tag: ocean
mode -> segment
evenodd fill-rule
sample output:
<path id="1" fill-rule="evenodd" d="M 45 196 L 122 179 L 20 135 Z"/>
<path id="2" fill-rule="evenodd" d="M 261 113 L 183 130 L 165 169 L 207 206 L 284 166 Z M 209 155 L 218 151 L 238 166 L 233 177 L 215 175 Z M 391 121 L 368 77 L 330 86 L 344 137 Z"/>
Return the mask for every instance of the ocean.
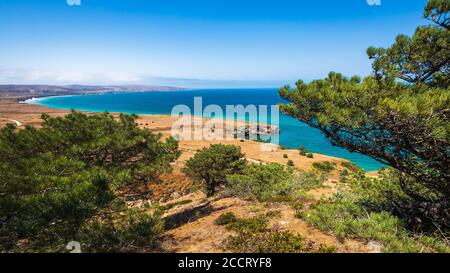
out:
<path id="1" fill-rule="evenodd" d="M 202 97 L 203 108 L 212 104 L 220 106 L 225 113 L 226 105 L 241 105 L 245 106 L 252 105 L 268 105 L 270 110 L 270 106 L 285 102 L 278 95 L 277 89 L 198 89 L 200 90 L 134 92 L 130 93 L 115 93 L 88 95 L 51 97 L 29 101 L 32 103 L 46 106 L 51 108 L 80 110 L 96 112 L 119 112 L 139 114 L 170 114 L 174 105 L 187 105 L 194 112 L 194 97 Z M 305 147 L 309 151 L 350 160 L 365 170 L 372 171 L 381 168 L 382 164 L 367 156 L 357 153 L 351 153 L 344 149 L 333 146 L 329 142 L 319 130 L 311 127 L 291 117 L 280 114 L 279 125 L 281 131 L 280 138 L 280 144 L 289 148 Z"/>

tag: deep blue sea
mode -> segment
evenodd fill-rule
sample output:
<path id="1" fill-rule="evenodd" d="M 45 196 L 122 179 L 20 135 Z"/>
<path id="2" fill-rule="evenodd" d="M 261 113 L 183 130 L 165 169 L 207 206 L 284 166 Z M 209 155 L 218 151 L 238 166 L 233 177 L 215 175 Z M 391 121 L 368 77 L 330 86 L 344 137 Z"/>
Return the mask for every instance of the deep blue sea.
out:
<path id="1" fill-rule="evenodd" d="M 107 94 L 72 96 L 50 97 L 33 101 L 32 103 L 43 105 L 53 108 L 83 110 L 97 112 L 121 112 L 139 114 L 170 114 L 173 106 L 181 104 L 186 105 L 193 109 L 194 101 L 194 97 L 202 97 L 204 107 L 211 104 L 220 105 L 225 112 L 225 105 L 236 105 L 240 104 L 244 106 L 251 105 L 274 105 L 285 102 L 279 97 L 276 89 L 202 89 L 200 90 L 190 90 L 162 92 L 111 93 Z M 378 169 L 384 165 L 366 156 L 356 153 L 351 153 L 341 148 L 332 146 L 320 131 L 309 126 L 291 117 L 281 114 L 279 126 L 281 130 L 280 139 L 280 144 L 292 148 L 303 146 L 309 151 L 347 159 L 353 162 L 362 168 L 369 171 Z"/>

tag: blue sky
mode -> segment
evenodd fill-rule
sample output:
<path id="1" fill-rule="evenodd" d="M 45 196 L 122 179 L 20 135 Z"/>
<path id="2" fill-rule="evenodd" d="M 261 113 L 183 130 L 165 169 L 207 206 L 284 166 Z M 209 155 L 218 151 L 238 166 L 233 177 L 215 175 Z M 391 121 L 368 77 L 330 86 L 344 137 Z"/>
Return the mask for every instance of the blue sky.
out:
<path id="1" fill-rule="evenodd" d="M 330 71 L 337 71 L 349 75 L 367 75 L 370 71 L 370 63 L 364 51 L 369 46 L 389 46 L 398 33 L 412 34 L 417 25 L 427 23 L 421 16 L 426 0 L 381 0 L 381 6 L 369 6 L 366 0 L 329 0 L 317 1 L 307 0 L 89 0 L 81 0 L 81 6 L 68 6 L 65 0 L 0 0 L 0 84 L 21 83 L 76 84 L 160 84 L 190 87 L 276 87 L 292 83 L 301 78 L 307 81 L 323 77 Z"/>

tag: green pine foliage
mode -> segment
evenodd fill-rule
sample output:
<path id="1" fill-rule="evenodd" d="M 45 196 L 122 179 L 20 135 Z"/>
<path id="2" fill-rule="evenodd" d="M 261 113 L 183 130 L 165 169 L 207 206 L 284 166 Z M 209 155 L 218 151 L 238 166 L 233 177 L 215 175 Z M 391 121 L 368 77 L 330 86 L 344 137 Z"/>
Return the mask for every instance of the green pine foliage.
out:
<path id="1" fill-rule="evenodd" d="M 115 212 L 129 213 L 119 195 L 120 191 L 125 187 L 133 184 L 150 182 L 171 169 L 170 163 L 179 157 L 178 144 L 174 139 L 161 140 L 161 136 L 138 128 L 135 122 L 137 116 L 129 115 L 121 115 L 118 121 L 108 113 L 91 115 L 73 112 L 65 117 L 52 118 L 43 114 L 42 128 L 27 127 L 19 131 L 12 124 L 0 129 L 0 250 L 5 251 L 64 251 L 65 244 L 79 236 L 83 233 L 93 220 L 98 219 L 97 225 L 104 227 L 106 233 L 112 226 L 105 220 L 112 218 Z M 140 217 L 132 216 L 133 222 L 137 223 L 136 228 L 143 227 L 138 237 L 146 239 L 145 230 L 151 235 L 158 229 L 146 228 L 158 222 L 151 214 Z M 110 243 L 121 242 L 136 242 L 133 238 L 134 227 L 122 227 L 123 234 L 111 233 Z M 84 251 L 96 251 L 112 249 L 118 250 L 116 245 L 98 249 L 96 244 L 92 247 L 86 246 Z M 115 237 L 126 233 L 127 239 L 120 239 Z M 79 243 L 85 243 L 90 245 L 90 239 Z"/>
<path id="2" fill-rule="evenodd" d="M 307 84 L 300 80 L 292 90 L 289 86 L 280 89 L 280 95 L 290 103 L 281 106 L 282 111 L 322 131 L 331 142 L 350 151 L 363 153 L 399 171 L 399 181 L 404 192 L 412 198 L 413 202 L 406 204 L 398 204 L 398 210 L 402 210 L 405 217 L 413 215 L 419 225 L 425 222 L 431 222 L 438 227 L 446 229 L 450 228 L 450 186 L 449 159 L 450 127 L 449 116 L 450 94 L 450 26 L 448 18 L 450 9 L 450 2 L 446 0 L 430 0 L 425 9 L 424 15 L 432 24 L 418 27 L 412 37 L 400 34 L 390 48 L 369 48 L 366 53 L 373 62 L 373 74 L 363 79 L 357 76 L 349 78 L 333 71 L 324 79 L 313 81 Z M 417 184 L 421 185 L 427 191 L 416 191 Z"/>
<path id="3" fill-rule="evenodd" d="M 240 173 L 246 165 L 246 161 L 243 154 L 242 154 L 239 146 L 230 145 L 216 144 L 198 151 L 193 158 L 189 159 L 186 163 L 186 166 L 182 169 L 186 174 L 196 181 L 203 184 L 208 197 L 214 196 L 217 186 L 225 184 L 227 175 Z"/>

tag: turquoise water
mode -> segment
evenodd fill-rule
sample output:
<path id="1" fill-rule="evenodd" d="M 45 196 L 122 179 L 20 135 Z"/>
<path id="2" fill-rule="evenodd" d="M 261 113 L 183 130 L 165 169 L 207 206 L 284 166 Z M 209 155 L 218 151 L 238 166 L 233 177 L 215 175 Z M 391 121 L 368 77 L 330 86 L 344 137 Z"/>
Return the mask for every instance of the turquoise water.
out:
<path id="1" fill-rule="evenodd" d="M 186 105 L 193 109 L 194 101 L 194 97 L 202 97 L 203 103 L 203 108 L 207 105 L 214 104 L 221 106 L 225 111 L 227 105 L 274 105 L 285 102 L 279 97 L 276 89 L 213 89 L 209 90 L 204 89 L 200 90 L 192 90 L 161 92 L 116 93 L 93 95 L 50 97 L 31 102 L 53 108 L 83 110 L 97 112 L 119 112 L 139 114 L 170 114 L 173 106 L 181 104 Z M 384 165 L 366 156 L 356 153 L 351 153 L 341 148 L 332 146 L 320 131 L 305 124 L 291 117 L 280 114 L 279 126 L 281 130 L 280 139 L 280 144 L 292 148 L 303 146 L 312 152 L 348 159 L 364 169 L 369 171 L 378 169 Z"/>

